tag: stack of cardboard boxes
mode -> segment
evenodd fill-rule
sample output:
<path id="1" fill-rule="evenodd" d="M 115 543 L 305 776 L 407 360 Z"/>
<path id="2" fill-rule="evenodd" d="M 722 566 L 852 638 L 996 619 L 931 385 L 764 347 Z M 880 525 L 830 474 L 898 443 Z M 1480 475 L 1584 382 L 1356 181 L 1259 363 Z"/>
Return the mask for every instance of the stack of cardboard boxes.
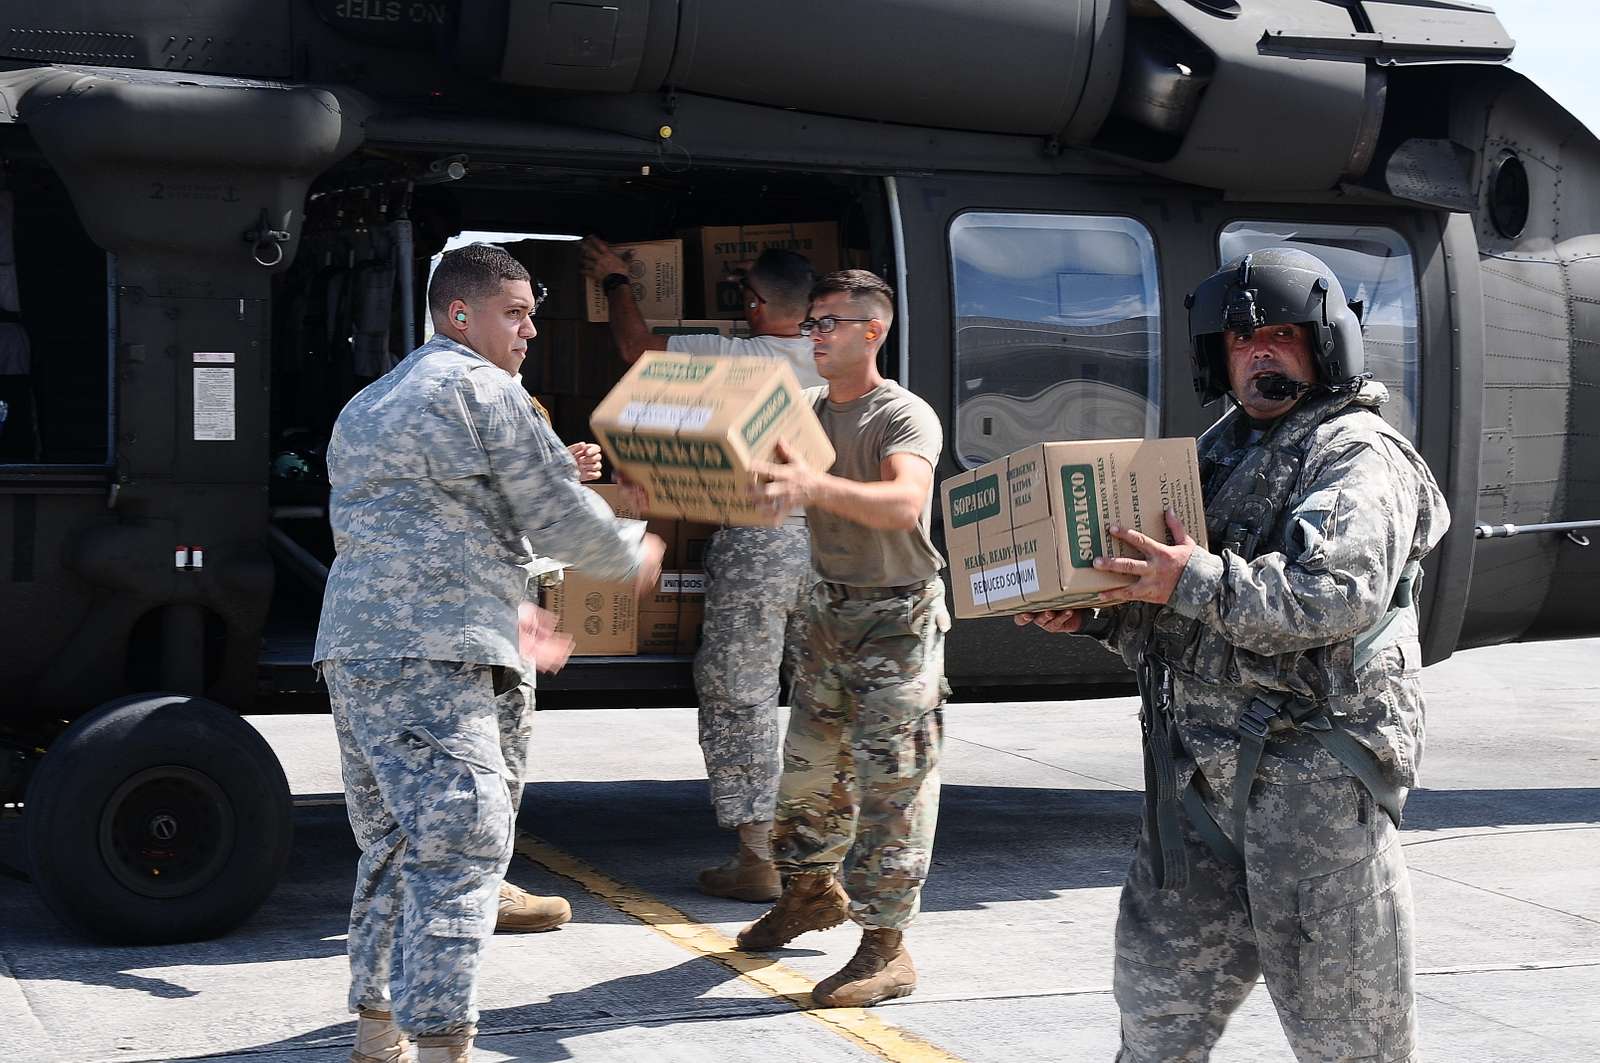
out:
<path id="1" fill-rule="evenodd" d="M 667 546 L 656 590 L 635 600 L 632 585 L 601 580 L 575 569 L 566 569 L 561 583 L 547 590 L 544 605 L 558 617 L 558 629 L 575 638 L 574 655 L 692 654 L 698 649 L 704 613 L 704 548 L 716 525 L 656 517 L 648 521 L 647 532 L 660 536 Z M 603 497 L 621 518 L 643 519 L 626 504 L 620 488 L 613 484 L 597 484 L 590 487 Z"/>
<path id="2" fill-rule="evenodd" d="M 744 294 L 740 286 L 748 270 L 763 251 L 770 249 L 791 250 L 806 256 L 818 277 L 841 268 L 838 225 L 832 222 L 811 222 L 752 225 L 706 226 L 681 233 L 691 275 L 699 277 L 700 312 L 704 318 L 741 318 L 744 312 Z"/>

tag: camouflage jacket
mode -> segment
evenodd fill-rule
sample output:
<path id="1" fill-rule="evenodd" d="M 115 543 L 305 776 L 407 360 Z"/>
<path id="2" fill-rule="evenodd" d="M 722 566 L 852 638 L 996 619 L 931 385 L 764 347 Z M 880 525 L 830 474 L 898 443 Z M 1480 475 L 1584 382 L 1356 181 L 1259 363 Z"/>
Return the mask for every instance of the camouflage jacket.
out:
<path id="1" fill-rule="evenodd" d="M 579 485 L 571 457 L 514 378 L 465 346 L 437 336 L 353 398 L 338 417 L 328 451 L 331 520 L 337 556 L 329 574 L 314 660 L 407 657 L 521 667 L 517 634 L 517 608 L 527 597 L 531 567 L 541 554 L 608 578 L 630 579 L 638 566 L 637 552 L 600 496 Z"/>
<path id="2" fill-rule="evenodd" d="M 1173 713 L 1184 748 L 1214 785 L 1226 787 L 1237 763 L 1235 721 L 1257 692 L 1274 689 L 1326 704 L 1354 736 L 1373 750 L 1398 785 L 1414 786 L 1423 733 L 1418 634 L 1414 609 L 1395 626 L 1392 643 L 1357 673 L 1353 641 L 1387 613 L 1403 569 L 1429 552 L 1449 527 L 1447 506 L 1428 467 L 1408 441 L 1372 411 L 1388 397 L 1381 384 L 1367 382 L 1357 397 L 1310 399 L 1255 439 L 1244 422 L 1224 427 L 1203 454 L 1208 531 L 1216 551 L 1195 549 L 1166 606 L 1121 606 L 1093 626 L 1093 631 L 1132 664 L 1145 652 L 1165 660 L 1173 675 Z M 1344 769 L 1310 736 L 1291 732 L 1271 738 L 1259 774 L 1270 781 L 1296 781 L 1344 774 Z M 1253 505 L 1260 506 L 1261 535 L 1241 533 Z"/>

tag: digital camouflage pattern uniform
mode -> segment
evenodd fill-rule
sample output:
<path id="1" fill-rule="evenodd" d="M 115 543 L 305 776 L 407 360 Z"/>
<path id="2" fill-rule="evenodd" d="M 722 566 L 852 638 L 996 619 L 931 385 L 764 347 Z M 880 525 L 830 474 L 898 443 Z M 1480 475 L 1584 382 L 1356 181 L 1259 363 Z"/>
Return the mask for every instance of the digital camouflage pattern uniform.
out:
<path id="1" fill-rule="evenodd" d="M 329 447 L 330 517 L 338 554 L 329 575 L 314 658 L 327 682 L 340 744 L 350 821 L 362 850 L 352 908 L 349 947 L 352 976 L 349 1007 L 392 1012 L 401 1030 L 414 1036 L 459 1032 L 475 1023 L 474 984 L 483 945 L 495 926 L 497 890 L 509 860 L 532 709 L 532 674 L 518 650 L 518 612 L 542 553 L 619 580 L 633 577 L 639 558 L 603 500 L 577 483 L 574 462 L 513 377 L 464 346 L 437 336 L 352 399 L 339 416 Z"/>
<path id="2" fill-rule="evenodd" d="M 811 565 L 809 537 L 805 523 L 791 523 L 777 528 L 731 527 L 714 532 L 705 550 L 706 595 L 702 645 L 695 658 L 694 673 L 699 703 L 699 739 L 706 763 L 713 807 L 719 826 L 730 830 L 742 824 L 773 820 L 780 772 L 778 709 L 781 672 L 787 671 L 792 681 L 798 652 L 805 639 L 805 607 L 816 578 Z"/>
<path id="3" fill-rule="evenodd" d="M 938 572 L 944 564 L 929 538 L 931 492 L 916 527 L 891 531 L 869 528 L 818 507 L 808 510 L 813 560 L 820 578 L 809 596 L 807 630 L 786 738 L 773 845 L 775 863 L 784 875 L 841 871 L 853 919 L 868 929 L 904 930 L 919 912 L 921 887 L 929 872 L 937 816 L 944 702 L 949 692 L 944 676 L 944 636 L 951 625 Z M 896 383 L 885 381 L 861 398 L 839 405 L 828 400 L 826 386 L 805 392 L 837 453 L 831 474 L 865 483 L 880 479 L 883 460 L 896 453 L 914 453 L 935 469 L 942 449 L 942 427 L 931 406 Z"/>
<path id="4" fill-rule="evenodd" d="M 1385 618 L 1405 567 L 1423 557 L 1444 535 L 1450 516 L 1427 465 L 1406 440 L 1370 410 L 1386 398 L 1382 385 L 1368 381 L 1357 397 L 1313 395 L 1261 434 L 1239 420 L 1220 431 L 1200 455 L 1210 541 L 1219 552 L 1194 551 L 1166 607 L 1126 606 L 1103 613 L 1092 629 L 1137 668 L 1145 654 L 1160 660 L 1171 678 L 1168 702 L 1179 793 L 1191 782 L 1211 819 L 1243 857 L 1242 873 L 1196 832 L 1194 814 L 1179 817 L 1181 839 L 1156 838 L 1149 813 L 1122 895 L 1116 933 L 1115 994 L 1121 1011 L 1124 1063 L 1205 1060 L 1227 1021 L 1262 974 L 1298 1060 L 1410 1060 L 1415 1043 L 1410 890 L 1396 826 L 1361 782 L 1305 729 L 1269 734 L 1238 837 L 1232 794 L 1241 745 L 1236 723 L 1258 693 L 1283 692 L 1321 707 L 1374 757 L 1384 780 L 1401 794 L 1415 783 L 1424 734 L 1416 611 L 1401 611 L 1377 654 L 1358 672 L 1354 641 Z"/>
<path id="5" fill-rule="evenodd" d="M 778 705 L 782 673 L 787 672 L 792 683 L 798 651 L 805 638 L 805 604 L 815 576 L 811 566 L 808 532 L 802 517 L 777 528 L 726 527 L 713 534 L 705 550 L 706 594 L 701 646 L 693 664 L 699 711 L 699 740 L 705 761 L 713 809 L 719 826 L 726 829 L 773 820 L 780 771 Z M 703 356 L 763 356 L 787 362 L 803 386 L 820 385 L 809 338 L 764 335 L 750 338 L 692 334 L 667 337 L 668 351 Z"/>

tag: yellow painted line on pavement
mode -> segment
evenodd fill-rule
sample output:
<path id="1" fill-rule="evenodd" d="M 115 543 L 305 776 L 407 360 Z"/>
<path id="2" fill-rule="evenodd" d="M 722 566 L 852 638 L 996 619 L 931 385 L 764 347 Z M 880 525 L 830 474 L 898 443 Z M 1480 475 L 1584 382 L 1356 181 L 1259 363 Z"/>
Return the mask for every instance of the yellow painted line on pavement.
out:
<path id="1" fill-rule="evenodd" d="M 576 883 L 614 908 L 642 922 L 681 948 L 721 964 L 770 996 L 787 1001 L 808 1018 L 890 1063 L 964 1063 L 960 1058 L 923 1039 L 891 1025 L 862 1008 L 811 1009 L 812 980 L 800 973 L 760 954 L 736 951 L 735 941 L 638 888 L 619 881 L 541 839 L 520 833 L 515 848 L 518 854 Z"/>

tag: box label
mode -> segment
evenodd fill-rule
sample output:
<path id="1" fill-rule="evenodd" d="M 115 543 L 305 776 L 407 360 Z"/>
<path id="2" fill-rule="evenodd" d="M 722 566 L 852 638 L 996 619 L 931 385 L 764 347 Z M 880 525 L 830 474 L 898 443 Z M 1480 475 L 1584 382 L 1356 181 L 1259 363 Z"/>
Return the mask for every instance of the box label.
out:
<path id="1" fill-rule="evenodd" d="M 634 401 L 626 404 L 619 416 L 620 422 L 629 427 L 696 431 L 704 429 L 714 413 L 711 407 L 659 402 Z"/>
<path id="2" fill-rule="evenodd" d="M 987 602 L 992 606 L 1013 598 L 1019 598 L 1025 593 L 1037 595 L 1040 588 L 1035 561 L 1028 559 L 969 573 L 972 597 L 975 602 Z"/>
<path id="3" fill-rule="evenodd" d="M 950 495 L 951 520 L 954 527 L 963 527 L 1000 514 L 998 475 L 991 475 L 975 480 L 972 484 L 953 489 Z"/>
<path id="4" fill-rule="evenodd" d="M 792 403 L 787 389 L 780 385 L 760 406 L 746 422 L 742 429 L 742 435 L 747 445 L 752 447 L 771 430 Z"/>
<path id="5" fill-rule="evenodd" d="M 660 587 L 662 593 L 703 595 L 705 591 L 705 576 L 704 572 L 686 571 L 662 573 Z"/>
<path id="6" fill-rule="evenodd" d="M 669 437 L 634 435 L 608 434 L 608 440 L 621 461 L 651 465 L 714 471 L 732 471 L 733 465 L 722 445 L 715 441 L 685 440 Z"/>
<path id="7" fill-rule="evenodd" d="M 682 383 L 701 383 L 714 372 L 719 363 L 709 359 L 687 361 L 657 361 L 644 368 L 639 374 L 638 379 Z"/>
<path id="8" fill-rule="evenodd" d="M 1064 494 L 1067 502 L 1069 523 L 1068 531 L 1071 563 L 1074 568 L 1092 568 L 1093 559 L 1104 554 L 1093 468 L 1088 465 L 1062 465 L 1061 472 Z"/>

